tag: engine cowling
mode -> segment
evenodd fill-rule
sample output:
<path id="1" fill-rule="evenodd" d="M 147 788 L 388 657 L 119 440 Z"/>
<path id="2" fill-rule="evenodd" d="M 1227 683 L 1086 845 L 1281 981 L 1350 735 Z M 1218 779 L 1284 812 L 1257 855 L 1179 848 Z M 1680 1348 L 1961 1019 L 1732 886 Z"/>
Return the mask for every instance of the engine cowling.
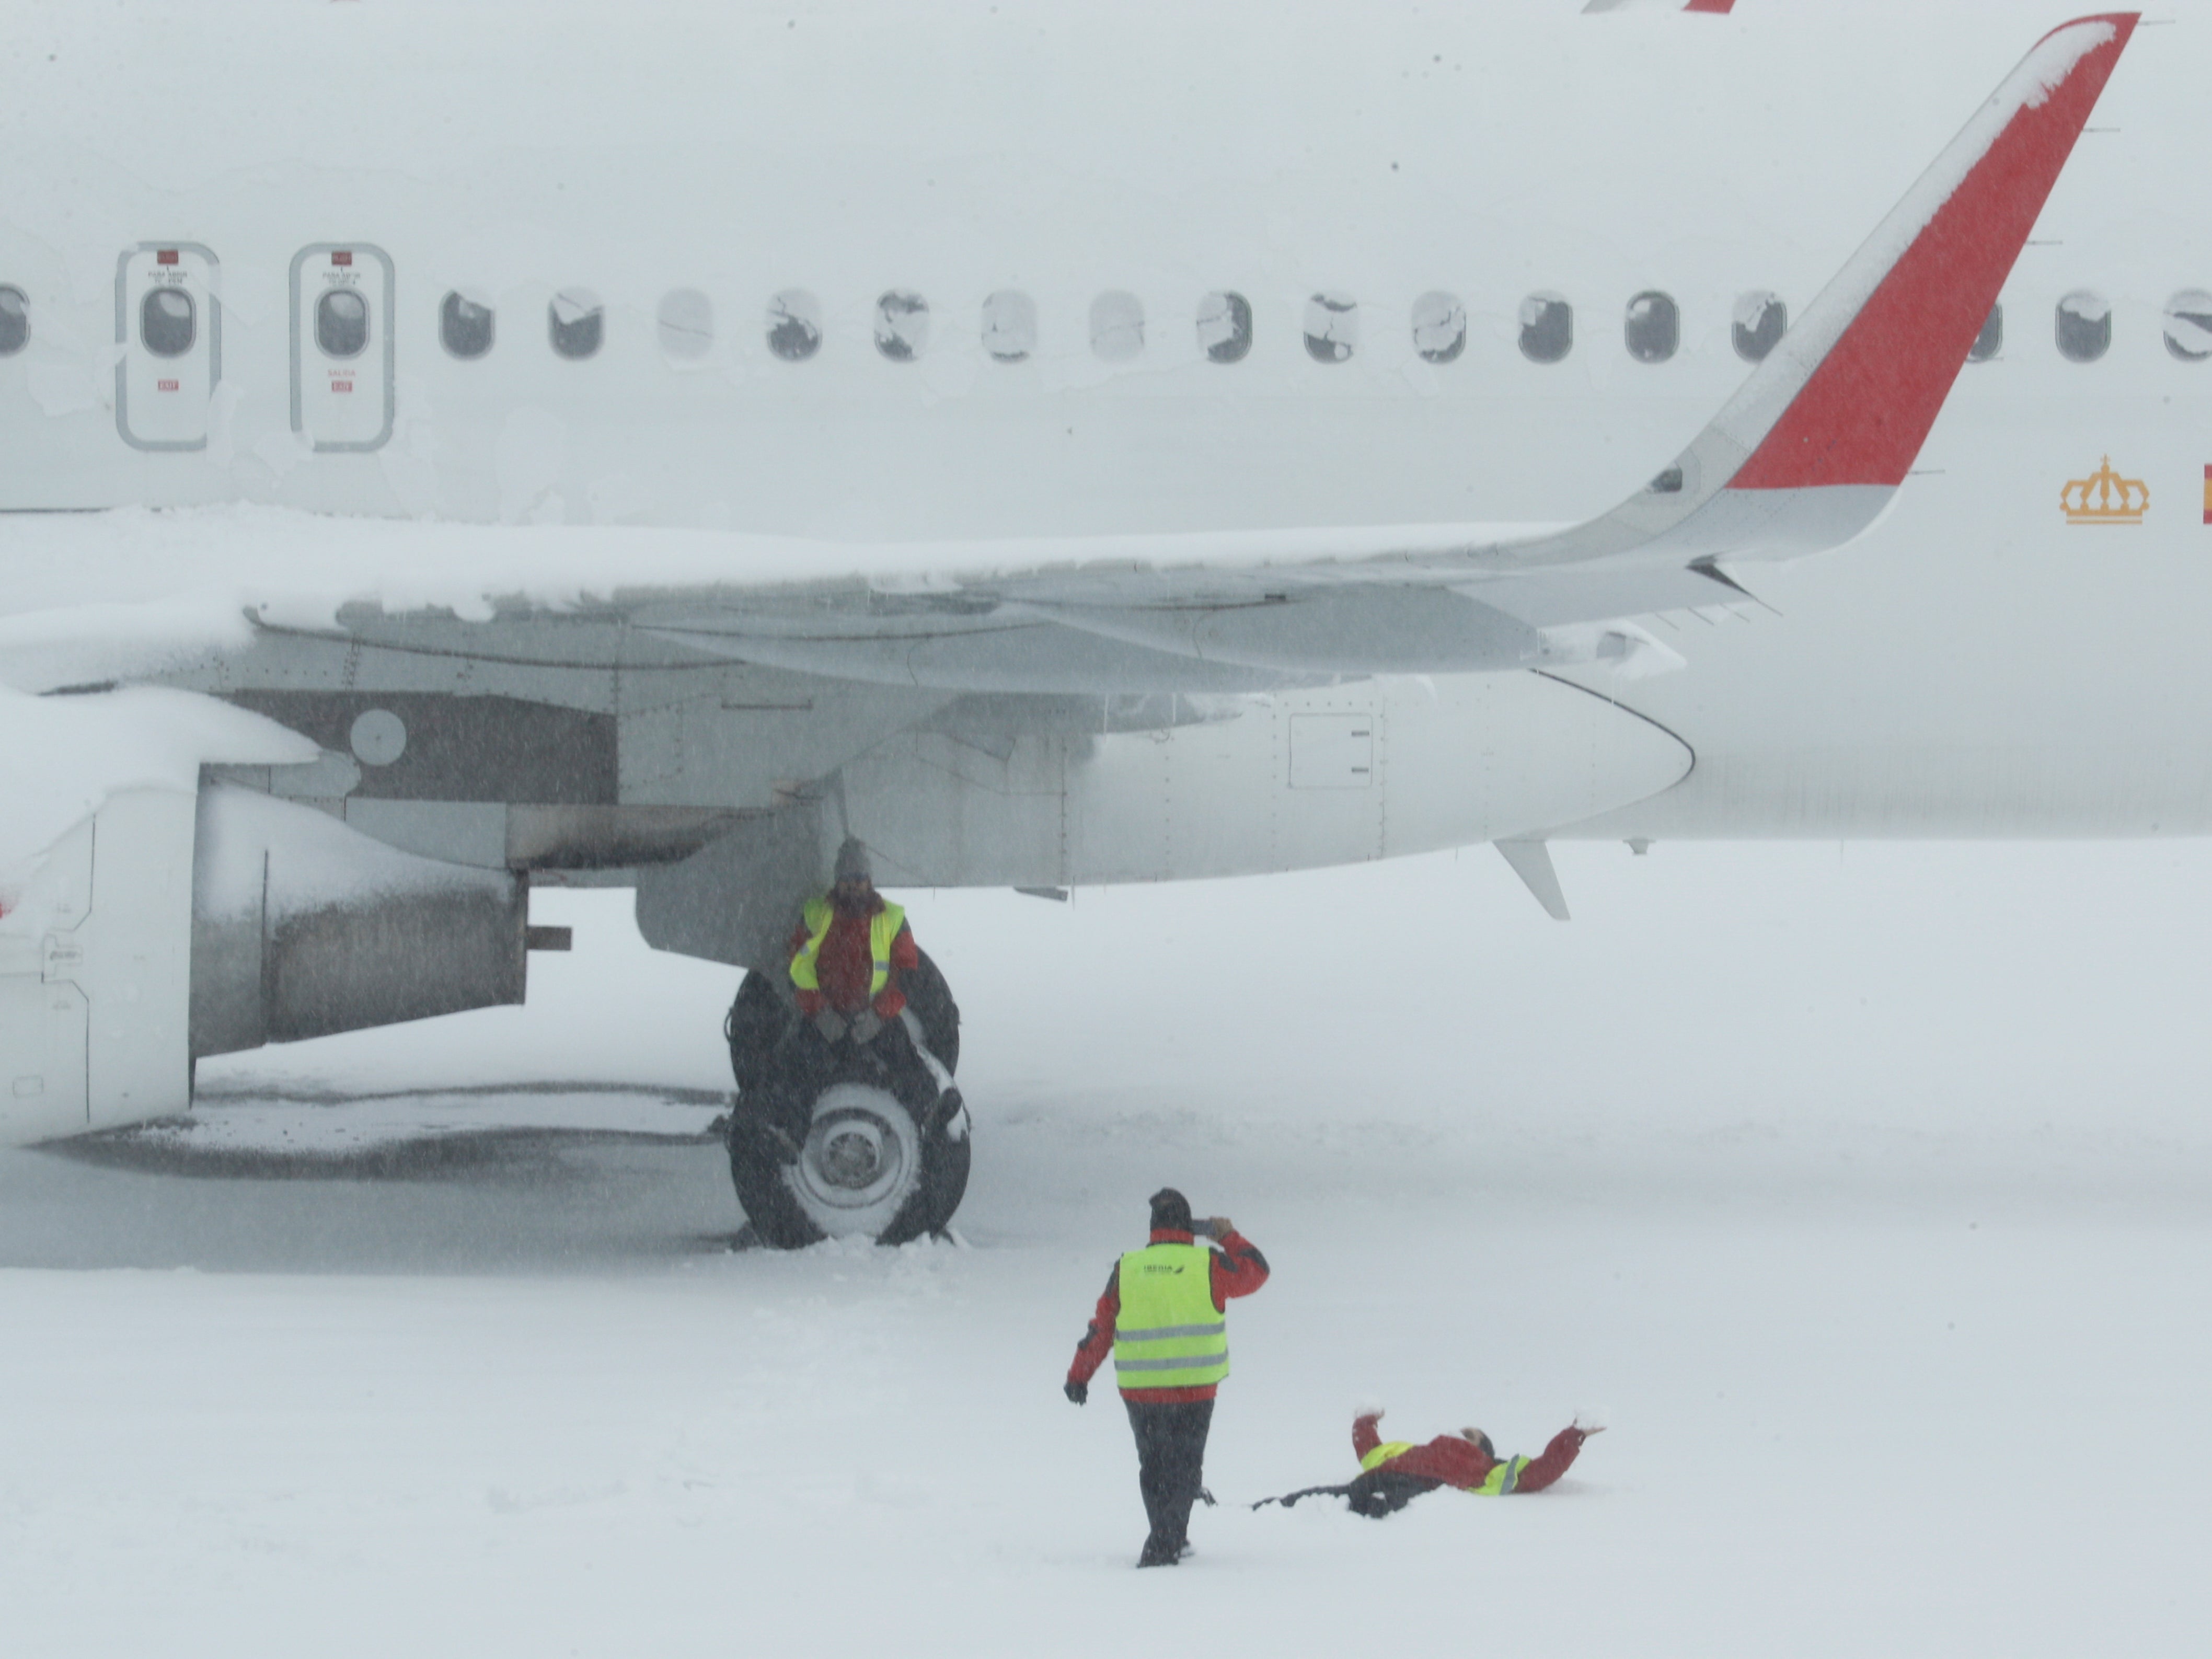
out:
<path id="1" fill-rule="evenodd" d="M 526 984 L 527 890 L 523 878 L 403 854 L 319 811 L 239 788 L 212 785 L 193 794 L 158 787 L 119 791 L 55 843 L 0 912 L 0 1144 L 21 1145 L 173 1115 L 189 1106 L 195 1059 L 261 1045 L 522 1000 Z"/>

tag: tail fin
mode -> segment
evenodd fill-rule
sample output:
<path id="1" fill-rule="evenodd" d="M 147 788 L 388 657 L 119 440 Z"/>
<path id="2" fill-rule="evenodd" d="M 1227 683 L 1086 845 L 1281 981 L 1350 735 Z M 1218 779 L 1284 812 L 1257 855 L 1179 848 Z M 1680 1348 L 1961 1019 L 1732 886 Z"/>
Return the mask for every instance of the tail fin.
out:
<path id="1" fill-rule="evenodd" d="M 1571 532 L 1516 549 L 1522 568 L 1626 554 L 1671 562 L 1704 562 L 1731 556 L 1781 557 L 1839 544 L 1872 523 L 1908 473 L 2139 18 L 2135 13 L 2078 18 L 2045 35 L 1966 124 L 1676 463 L 1613 512 Z"/>

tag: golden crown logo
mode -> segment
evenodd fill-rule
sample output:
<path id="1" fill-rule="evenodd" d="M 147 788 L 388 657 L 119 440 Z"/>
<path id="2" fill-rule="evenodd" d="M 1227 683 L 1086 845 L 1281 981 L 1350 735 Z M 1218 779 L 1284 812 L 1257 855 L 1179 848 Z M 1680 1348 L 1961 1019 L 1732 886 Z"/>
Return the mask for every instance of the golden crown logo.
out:
<path id="1" fill-rule="evenodd" d="M 2149 502 L 2149 492 L 2144 481 L 2124 477 L 2113 470 L 2108 456 L 2103 458 L 2099 470 L 2085 478 L 2069 480 L 2061 491 L 2061 505 L 2069 524 L 2140 524 Z"/>

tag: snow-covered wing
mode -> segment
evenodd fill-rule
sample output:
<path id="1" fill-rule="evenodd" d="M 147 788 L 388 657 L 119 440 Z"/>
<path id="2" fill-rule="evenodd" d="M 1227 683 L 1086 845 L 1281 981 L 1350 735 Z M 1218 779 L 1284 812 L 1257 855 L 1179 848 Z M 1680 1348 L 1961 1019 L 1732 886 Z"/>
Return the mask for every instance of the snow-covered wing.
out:
<path id="1" fill-rule="evenodd" d="M 24 569 L 67 573 L 75 593 L 98 580 L 119 606 L 131 592 L 162 596 L 165 627 L 197 614 L 206 644 L 254 622 L 372 640 L 448 656 L 562 653 L 543 630 L 579 616 L 619 623 L 665 647 L 848 681 L 960 692 L 1239 692 L 1358 674 L 1540 668 L 1641 652 L 1633 616 L 1740 604 L 1749 597 L 1729 569 L 1840 546 L 1871 524 L 1899 489 L 2136 25 L 2133 13 L 2076 19 L 2039 40 L 1688 447 L 1626 502 L 1580 526 L 1540 527 L 1472 524 L 869 546 L 685 532 L 368 524 L 238 508 L 198 522 L 188 515 L 39 524 L 21 532 L 51 550 Z M 131 677 L 155 643 L 77 604 L 66 615 L 18 616 L 0 626 L 0 680 L 24 690 Z M 160 572 L 188 568 L 195 533 L 221 541 L 225 581 L 193 612 Z"/>
<path id="2" fill-rule="evenodd" d="M 1243 672 L 1277 675 L 1538 667 L 1626 648 L 1626 634 L 1556 637 L 1547 630 L 1663 611 L 1729 605 L 1747 598 L 1723 563 L 1790 558 L 1842 545 L 1875 520 L 1902 483 L 2134 28 L 2134 13 L 2076 19 L 2038 42 L 1688 448 L 1636 495 L 1598 519 L 1553 533 L 1504 537 L 1451 526 L 1194 542 L 1155 538 L 1062 547 L 1053 560 L 915 584 L 876 578 L 861 594 L 812 594 L 794 605 L 726 595 L 657 605 L 639 621 L 685 643 L 793 668 L 947 688 L 1048 689 L 1083 684 L 1234 690 Z"/>

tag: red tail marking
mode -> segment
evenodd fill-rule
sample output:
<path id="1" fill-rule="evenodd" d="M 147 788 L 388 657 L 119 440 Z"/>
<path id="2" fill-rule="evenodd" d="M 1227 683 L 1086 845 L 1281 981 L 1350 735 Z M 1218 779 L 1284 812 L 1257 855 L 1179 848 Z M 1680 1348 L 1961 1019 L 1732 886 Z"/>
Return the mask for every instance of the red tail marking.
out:
<path id="1" fill-rule="evenodd" d="M 1887 275 L 1767 437 L 1731 481 L 1732 489 L 1770 489 L 1901 483 L 1918 452 L 2136 25 L 2137 14 L 2117 14 L 2078 21 L 2111 23 L 2115 37 L 2087 53 L 2040 106 L 2021 107 Z"/>
<path id="2" fill-rule="evenodd" d="M 1693 13 L 1729 14 L 1735 0 L 1689 0 L 1684 10 Z"/>

